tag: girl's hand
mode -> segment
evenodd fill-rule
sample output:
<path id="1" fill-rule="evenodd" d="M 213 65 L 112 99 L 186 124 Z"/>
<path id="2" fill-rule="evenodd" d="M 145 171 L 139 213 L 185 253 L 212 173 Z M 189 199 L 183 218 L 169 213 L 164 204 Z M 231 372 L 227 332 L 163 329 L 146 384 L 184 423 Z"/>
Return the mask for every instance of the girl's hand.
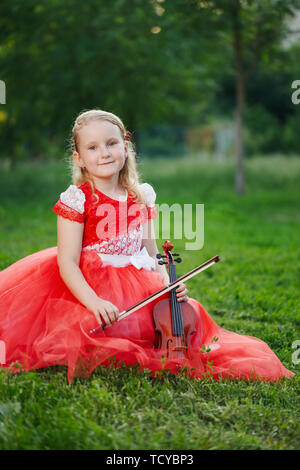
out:
<path id="1" fill-rule="evenodd" d="M 186 302 L 188 299 L 188 295 L 187 297 L 188 290 L 185 285 L 186 284 L 181 283 L 176 289 L 176 294 L 178 303 L 179 302 Z"/>
<path id="2" fill-rule="evenodd" d="M 110 302 L 100 298 L 100 297 L 96 296 L 91 299 L 86 306 L 95 316 L 100 325 L 102 325 L 101 316 L 105 324 L 109 326 L 113 324 L 118 318 L 119 314 L 119 309 L 115 305 Z"/>
<path id="3" fill-rule="evenodd" d="M 176 289 L 176 293 L 177 301 L 180 302 L 187 301 L 188 299 L 188 295 L 187 297 L 188 290 L 185 285 L 186 284 L 181 283 Z M 168 275 L 166 275 L 165 274 L 164 279 L 165 286 L 168 286 L 170 283 Z"/>

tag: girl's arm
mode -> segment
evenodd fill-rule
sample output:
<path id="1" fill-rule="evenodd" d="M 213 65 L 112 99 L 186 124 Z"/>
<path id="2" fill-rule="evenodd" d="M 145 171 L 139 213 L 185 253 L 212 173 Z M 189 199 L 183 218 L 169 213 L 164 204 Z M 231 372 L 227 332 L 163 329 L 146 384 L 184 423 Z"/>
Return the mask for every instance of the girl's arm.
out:
<path id="1" fill-rule="evenodd" d="M 79 267 L 80 256 L 82 247 L 82 240 L 84 224 L 80 223 L 58 216 L 57 219 L 57 259 L 60 275 L 72 293 L 85 307 L 89 300 L 95 293 L 86 281 Z"/>
<path id="2" fill-rule="evenodd" d="M 117 319 L 119 311 L 111 302 L 101 299 L 89 285 L 85 279 L 79 266 L 80 258 L 82 247 L 82 240 L 84 227 L 84 223 L 79 223 L 60 216 L 57 219 L 57 260 L 61 277 L 74 296 L 89 310 L 94 313 L 99 323 L 101 323 L 100 314 L 105 322 L 109 324 Z"/>

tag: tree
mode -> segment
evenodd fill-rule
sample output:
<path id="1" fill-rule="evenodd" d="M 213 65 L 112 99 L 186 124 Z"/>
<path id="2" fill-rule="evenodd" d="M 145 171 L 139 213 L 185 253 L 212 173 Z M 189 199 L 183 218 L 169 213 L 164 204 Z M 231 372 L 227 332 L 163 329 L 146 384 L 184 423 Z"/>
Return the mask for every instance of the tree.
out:
<path id="1" fill-rule="evenodd" d="M 172 31 L 159 28 L 160 17 L 151 0 L 115 0 L 111 3 L 104 0 L 90 0 L 86 3 L 79 0 L 66 0 L 62 3 L 55 0 L 45 0 L 41 3 L 34 0 L 3 0 L 0 4 L 0 61 L 1 79 L 7 83 L 7 103 L 5 108 L 8 117 L 5 123 L 0 123 L 1 153 L 19 157 L 26 143 L 29 155 L 46 154 L 49 141 L 57 139 L 66 144 L 66 134 L 70 132 L 72 121 L 81 110 L 95 107 L 110 110 L 122 118 L 131 132 L 141 127 L 149 126 L 154 122 L 159 124 L 182 119 L 187 107 L 199 114 L 199 102 L 206 103 L 206 88 L 197 79 L 197 67 L 192 65 L 186 42 L 180 43 Z"/>
<path id="2" fill-rule="evenodd" d="M 208 44 L 210 40 L 214 45 L 215 55 L 220 59 L 221 69 L 224 64 L 224 57 L 226 57 L 234 79 L 236 99 L 235 106 L 235 144 L 236 166 L 235 186 L 237 194 L 242 195 L 245 191 L 243 126 L 246 101 L 246 85 L 255 69 L 263 62 L 271 61 L 289 30 L 286 20 L 288 16 L 293 17 L 296 8 L 300 7 L 299 0 L 165 0 L 164 4 L 168 9 L 169 13 L 175 16 L 180 12 L 184 17 L 184 21 L 173 25 L 180 30 L 183 39 L 197 36 L 206 38 Z M 212 73 L 216 71 L 215 64 Z"/>

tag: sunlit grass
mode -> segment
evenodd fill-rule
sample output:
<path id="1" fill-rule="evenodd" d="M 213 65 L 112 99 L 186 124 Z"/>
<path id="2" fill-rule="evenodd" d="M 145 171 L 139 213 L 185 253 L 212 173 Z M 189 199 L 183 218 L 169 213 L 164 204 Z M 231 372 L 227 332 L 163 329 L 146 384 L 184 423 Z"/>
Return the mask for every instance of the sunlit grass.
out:
<path id="1" fill-rule="evenodd" d="M 287 368 L 297 374 L 291 381 L 286 379 L 274 384 L 262 382 L 191 380 L 183 376 L 166 375 L 154 381 L 145 373 L 140 374 L 135 368 L 107 369 L 98 368 L 89 379 L 75 379 L 72 385 L 67 383 L 66 367 L 56 367 L 15 375 L 0 374 L 0 449 L 299 449 L 299 366 L 292 361 L 292 342 L 300 338 L 299 292 L 300 268 L 299 228 L 300 222 L 300 159 L 276 156 L 246 161 L 246 194 L 237 198 L 234 189 L 234 163 L 214 163 L 193 158 L 170 160 L 160 159 L 141 161 L 142 180 L 152 184 L 157 193 L 157 203 L 204 204 L 204 248 L 198 251 L 185 249 L 186 239 L 174 240 L 174 247 L 184 261 L 176 267 L 179 276 L 218 253 L 223 261 L 188 281 L 189 295 L 201 302 L 218 324 L 237 333 L 255 336 L 267 342 Z M 51 163 L 46 166 L 24 165 L 14 173 L 3 169 L 1 173 L 0 198 L 0 270 L 32 252 L 56 245 L 56 217 L 52 209 L 60 194 L 70 183 L 67 171 L 61 163 Z M 164 239 L 157 241 L 160 248 Z"/>

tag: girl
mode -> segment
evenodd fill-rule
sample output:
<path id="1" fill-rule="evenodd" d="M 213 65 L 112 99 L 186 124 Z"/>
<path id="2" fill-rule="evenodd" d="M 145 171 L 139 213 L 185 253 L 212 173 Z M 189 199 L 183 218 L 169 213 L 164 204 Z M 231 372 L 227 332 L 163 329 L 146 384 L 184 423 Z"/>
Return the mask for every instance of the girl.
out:
<path id="1" fill-rule="evenodd" d="M 149 183 L 140 184 L 135 162 L 135 154 L 129 136 L 121 120 L 113 114 L 99 110 L 91 110 L 78 115 L 73 128 L 73 151 L 72 158 L 73 182 L 60 196 L 53 209 L 57 216 L 58 245 L 21 259 L 0 273 L 0 338 L 6 346 L 6 362 L 3 367 L 18 371 L 17 361 L 26 370 L 61 364 L 68 366 L 68 381 L 72 381 L 74 377 L 87 377 L 98 365 L 107 366 L 114 359 L 116 368 L 119 364 L 136 365 L 154 372 L 165 368 L 176 374 L 180 371 L 179 365 L 185 366 L 185 373 L 200 378 L 208 371 L 207 355 L 201 352 L 202 345 L 209 346 L 210 373 L 216 380 L 219 376 L 274 380 L 295 375 L 284 367 L 266 343 L 256 338 L 237 334 L 221 328 L 212 319 L 198 301 L 187 297 L 187 287 L 182 283 L 176 290 L 178 302 L 189 302 L 196 312 L 196 333 L 191 336 L 192 358 L 180 364 L 174 359 L 161 360 L 154 347 L 155 340 L 152 313 L 155 302 L 170 297 L 168 293 L 116 323 L 119 313 L 168 284 L 169 280 L 165 267 L 158 264 L 156 255 L 159 251 L 156 244 L 152 219 L 156 218 L 155 203 L 156 193 Z M 96 335 L 90 332 L 102 323 L 110 326 L 104 330 L 100 328 Z M 218 337 L 217 343 L 211 344 L 213 337 Z"/>

